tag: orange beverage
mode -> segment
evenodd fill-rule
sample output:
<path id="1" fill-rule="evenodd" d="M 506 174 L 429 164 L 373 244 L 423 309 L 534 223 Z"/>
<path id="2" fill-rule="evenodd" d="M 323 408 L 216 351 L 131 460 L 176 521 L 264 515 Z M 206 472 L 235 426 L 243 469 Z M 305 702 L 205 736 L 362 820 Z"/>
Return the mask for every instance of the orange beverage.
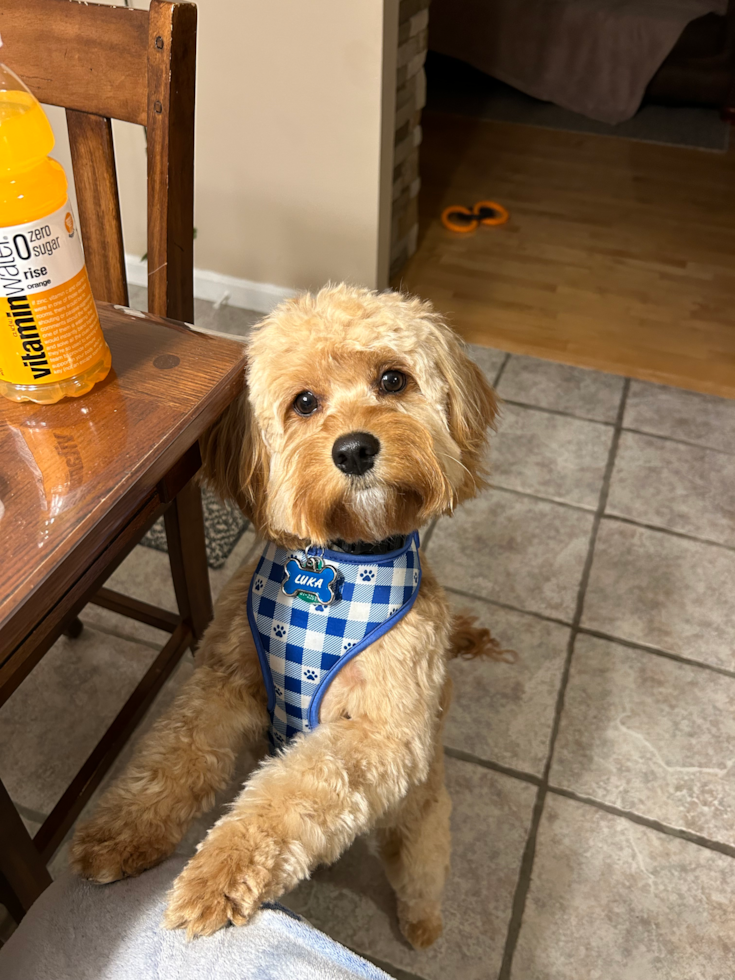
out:
<path id="1" fill-rule="evenodd" d="M 14 401 L 55 403 L 64 397 L 82 395 L 110 372 L 111 355 L 101 330 L 88 279 L 79 233 L 68 198 L 68 183 L 62 166 L 48 156 L 55 142 L 51 126 L 38 101 L 12 71 L 0 63 L 0 394 Z"/>

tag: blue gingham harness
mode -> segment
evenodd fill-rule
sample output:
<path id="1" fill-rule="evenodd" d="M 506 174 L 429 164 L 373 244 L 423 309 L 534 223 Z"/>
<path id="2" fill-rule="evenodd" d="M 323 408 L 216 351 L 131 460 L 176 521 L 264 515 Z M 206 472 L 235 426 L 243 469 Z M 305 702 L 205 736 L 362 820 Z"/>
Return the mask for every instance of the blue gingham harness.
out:
<path id="1" fill-rule="evenodd" d="M 413 532 L 401 548 L 384 555 L 353 555 L 327 550 L 309 551 L 337 570 L 336 599 L 328 605 L 307 602 L 295 595 L 286 595 L 281 587 L 286 575 L 285 567 L 293 557 L 302 562 L 306 556 L 304 552 L 288 551 L 273 544 L 266 545 L 251 582 L 248 597 L 248 616 L 265 683 L 271 720 L 270 738 L 273 748 L 283 748 L 296 733 L 312 731 L 318 725 L 321 702 L 330 683 L 344 665 L 386 632 L 409 611 L 418 594 L 421 578 L 418 532 Z"/>

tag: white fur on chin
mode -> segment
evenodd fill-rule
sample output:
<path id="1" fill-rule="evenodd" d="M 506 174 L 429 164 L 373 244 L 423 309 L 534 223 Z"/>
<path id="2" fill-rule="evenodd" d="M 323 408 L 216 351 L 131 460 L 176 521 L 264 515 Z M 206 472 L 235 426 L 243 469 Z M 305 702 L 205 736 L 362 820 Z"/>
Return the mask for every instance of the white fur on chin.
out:
<path id="1" fill-rule="evenodd" d="M 361 517 L 370 533 L 371 540 L 377 541 L 385 537 L 384 530 L 385 526 L 388 492 L 385 487 L 379 486 L 357 488 L 352 495 L 351 504 L 354 511 Z"/>

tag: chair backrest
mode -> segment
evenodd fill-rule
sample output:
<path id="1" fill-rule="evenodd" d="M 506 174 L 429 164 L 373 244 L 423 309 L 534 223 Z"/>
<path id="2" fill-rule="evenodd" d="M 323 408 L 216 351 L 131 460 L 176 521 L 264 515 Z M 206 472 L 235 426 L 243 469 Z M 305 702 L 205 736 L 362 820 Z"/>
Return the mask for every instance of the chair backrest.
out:
<path id="1" fill-rule="evenodd" d="M 150 11 L 67 0 L 2 0 L 0 7 L 0 34 L 3 40 L 2 60 L 23 79 L 40 101 L 64 107 L 66 111 L 84 250 L 93 293 L 98 300 L 127 305 L 128 298 L 111 118 L 147 126 L 148 191 L 147 210 L 148 309 L 152 313 L 186 321 L 193 321 L 193 229 L 195 65 L 197 10 L 193 3 L 151 0 Z"/>

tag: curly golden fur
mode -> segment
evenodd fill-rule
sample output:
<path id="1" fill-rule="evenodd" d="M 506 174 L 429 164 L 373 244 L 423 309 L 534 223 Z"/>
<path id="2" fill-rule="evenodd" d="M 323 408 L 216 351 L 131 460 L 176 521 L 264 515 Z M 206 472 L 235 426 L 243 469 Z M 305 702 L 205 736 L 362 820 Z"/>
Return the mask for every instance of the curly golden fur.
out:
<path id="1" fill-rule="evenodd" d="M 432 519 L 448 513 L 483 487 L 487 432 L 497 412 L 493 392 L 457 337 L 426 303 L 394 293 L 379 293 L 340 285 L 282 304 L 255 329 L 249 345 L 248 392 L 225 413 L 203 441 L 204 475 L 222 496 L 236 501 L 263 537 L 289 548 L 343 541 L 375 541 L 412 531 Z M 400 929 L 415 947 L 429 946 L 442 933 L 441 894 L 449 862 L 449 798 L 444 785 L 441 731 L 451 692 L 446 666 L 450 656 L 504 655 L 487 631 L 478 630 L 465 618 L 453 620 L 443 591 L 424 558 L 422 583 L 414 606 L 397 624 L 338 673 L 322 701 L 319 727 L 261 765 L 224 816 L 210 831 L 170 892 L 165 924 L 193 936 L 210 934 L 228 922 L 245 923 L 263 901 L 278 898 L 321 863 L 334 862 L 358 835 L 375 828 L 387 874 L 397 894 Z M 127 770 L 107 792 L 92 819 L 78 829 L 71 848 L 72 866 L 83 876 L 102 883 L 142 872 L 172 853 L 192 819 L 212 805 L 215 793 L 226 785 L 242 742 L 261 737 L 268 724 L 264 683 L 247 619 L 246 596 L 254 565 L 240 570 L 225 588 L 197 655 L 197 668 L 174 704 L 143 740 Z M 362 475 L 346 475 L 332 461 L 334 439 L 354 431 L 368 431 L 381 442 L 373 467 Z M 379 382 L 386 369 L 400 371 L 408 378 L 404 389 L 394 395 L 381 390 Z M 294 398 L 306 389 L 317 395 L 319 409 L 305 418 L 294 410 Z"/>

